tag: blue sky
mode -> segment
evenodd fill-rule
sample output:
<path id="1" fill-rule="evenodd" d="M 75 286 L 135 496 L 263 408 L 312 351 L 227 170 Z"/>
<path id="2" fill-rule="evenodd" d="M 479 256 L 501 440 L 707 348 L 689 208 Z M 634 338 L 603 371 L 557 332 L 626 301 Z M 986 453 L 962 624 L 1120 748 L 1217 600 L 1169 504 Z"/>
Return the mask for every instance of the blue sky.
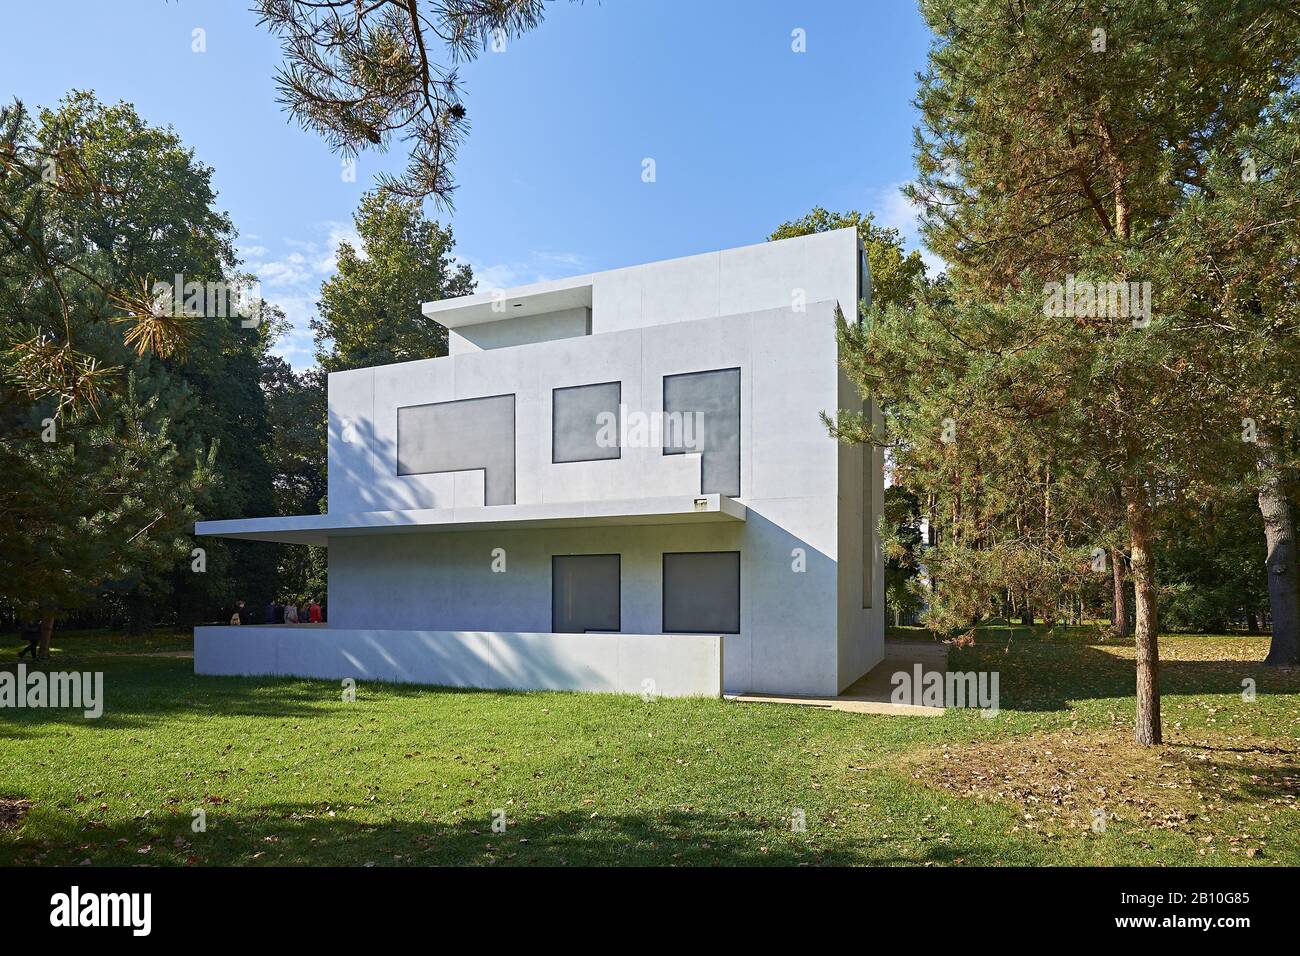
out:
<path id="1" fill-rule="evenodd" d="M 928 35 L 911 0 L 588 0 L 580 4 L 558 0 L 539 29 L 462 68 L 463 92 L 472 127 L 458 158 L 453 212 L 429 210 L 454 227 L 458 256 L 472 264 L 483 288 L 506 286 L 762 241 L 773 227 L 818 205 L 876 211 L 879 222 L 900 227 L 915 247 L 915 220 L 897 187 L 911 177 L 914 75 L 924 64 Z M 339 160 L 316 135 L 300 130 L 276 104 L 273 80 L 279 49 L 240 0 L 46 0 L 9 6 L 0 38 L 0 96 L 22 98 L 31 107 L 53 104 L 71 88 L 92 89 L 105 101 L 128 100 L 151 123 L 170 126 L 214 169 L 220 207 L 233 216 L 246 266 L 261 275 L 263 295 L 283 306 L 296 327 L 277 347 L 297 368 L 311 364 L 310 319 L 321 281 L 333 272 L 336 243 L 353 235 L 352 212 L 377 171 L 404 167 L 403 151 L 360 156 L 355 183 L 343 181 Z M 655 159 L 656 182 L 642 182 L 643 159 Z M 805 30 L 807 52 L 793 53 L 791 33 Z M 206 53 L 192 51 L 194 29 L 204 30 Z"/>

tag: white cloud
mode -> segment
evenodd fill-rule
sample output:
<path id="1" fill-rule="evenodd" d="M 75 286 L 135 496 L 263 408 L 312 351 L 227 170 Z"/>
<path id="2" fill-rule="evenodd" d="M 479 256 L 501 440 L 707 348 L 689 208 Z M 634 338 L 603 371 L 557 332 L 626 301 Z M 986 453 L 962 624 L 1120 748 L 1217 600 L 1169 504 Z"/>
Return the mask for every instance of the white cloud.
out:
<path id="1" fill-rule="evenodd" d="M 317 292 L 267 294 L 266 298 L 281 308 L 292 327 L 277 340 L 272 351 L 298 369 L 309 367 L 315 364 L 313 335 L 310 326 L 310 320 L 316 313 Z"/>
<path id="2" fill-rule="evenodd" d="M 922 244 L 920 234 L 920 210 L 901 190 L 909 183 L 897 182 L 878 190 L 872 207 L 875 211 L 877 225 L 898 230 L 904 241 L 905 248 L 919 251 L 931 278 L 946 269 L 946 263 Z"/>
<path id="3" fill-rule="evenodd" d="M 292 253 L 279 260 L 251 261 L 248 266 L 258 276 L 264 287 L 287 287 L 309 282 L 317 273 L 301 253 Z"/>
<path id="4" fill-rule="evenodd" d="M 324 245 L 323 253 L 316 258 L 315 267 L 324 275 L 330 275 L 337 270 L 337 255 L 340 244 L 347 241 L 359 258 L 363 260 L 367 258 L 362 240 L 352 226 L 334 222 L 328 224 L 328 236 Z"/>
<path id="5" fill-rule="evenodd" d="M 361 240 L 351 225 L 327 220 L 316 227 L 316 235 L 304 238 L 284 237 L 275 251 L 264 243 L 240 248 L 245 261 L 243 268 L 259 277 L 263 299 L 282 308 L 291 327 L 275 344 L 271 350 L 297 368 L 314 365 L 314 347 L 309 321 L 316 313 L 316 304 L 321 284 L 337 271 L 337 250 L 340 242 L 347 241 L 364 257 Z"/>
<path id="6" fill-rule="evenodd" d="M 488 266 L 468 261 L 477 282 L 477 291 L 482 292 L 494 289 L 504 289 L 527 283 L 521 278 L 517 267 L 507 264 L 500 264 Z"/>

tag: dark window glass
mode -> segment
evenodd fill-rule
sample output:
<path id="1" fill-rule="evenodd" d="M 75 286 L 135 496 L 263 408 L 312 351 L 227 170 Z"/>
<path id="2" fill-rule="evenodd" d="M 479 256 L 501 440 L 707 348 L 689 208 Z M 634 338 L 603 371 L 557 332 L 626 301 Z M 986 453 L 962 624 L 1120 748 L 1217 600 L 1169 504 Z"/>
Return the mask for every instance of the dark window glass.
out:
<path id="1" fill-rule="evenodd" d="M 620 555 L 553 555 L 552 580 L 553 588 L 552 627 L 554 633 L 583 633 L 589 631 L 619 631 L 621 627 L 620 616 Z"/>
<path id="2" fill-rule="evenodd" d="M 663 559 L 663 629 L 666 633 L 683 632 L 727 634 L 740 632 L 740 552 L 717 552 L 665 553 Z"/>

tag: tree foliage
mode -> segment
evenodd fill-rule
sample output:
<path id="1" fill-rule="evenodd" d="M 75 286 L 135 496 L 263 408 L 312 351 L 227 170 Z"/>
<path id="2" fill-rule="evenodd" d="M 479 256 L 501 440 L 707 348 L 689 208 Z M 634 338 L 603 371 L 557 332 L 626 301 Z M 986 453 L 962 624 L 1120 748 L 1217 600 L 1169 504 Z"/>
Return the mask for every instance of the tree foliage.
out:
<path id="1" fill-rule="evenodd" d="M 862 214 L 856 210 L 832 212 L 818 206 L 801 218 L 783 223 L 768 236 L 771 241 L 825 232 L 843 228 L 855 228 L 867 256 L 873 301 L 883 306 L 909 304 L 912 300 L 916 285 L 925 280 L 925 265 L 918 251 L 904 251 L 901 235 L 897 229 L 876 226 L 873 213 Z"/>
<path id="2" fill-rule="evenodd" d="M 451 166 L 468 124 L 455 65 L 473 59 L 491 43 L 499 45 L 537 25 L 544 11 L 541 0 L 274 0 L 256 0 L 261 24 L 280 39 L 284 61 L 276 77 L 281 101 L 303 127 L 323 135 L 332 148 L 348 157 L 370 148 L 388 149 L 394 137 L 409 143 L 409 163 L 403 175 L 380 177 L 383 190 L 417 200 L 429 197 L 448 205 L 454 187 Z M 443 53 L 450 64 L 438 62 Z"/>
<path id="3" fill-rule="evenodd" d="M 867 393 L 883 395 L 900 472 L 940 525 L 939 546 L 925 561 L 939 584 L 932 619 L 948 627 L 986 612 L 1017 587 L 1070 588 L 1072 576 L 1092 573 L 1090 556 L 1125 542 L 1137 598 L 1138 740 L 1160 742 L 1156 553 L 1180 506 L 1203 507 L 1254 463 L 1254 451 L 1239 438 L 1234 367 L 1224 360 L 1222 339 L 1189 302 L 1175 222 L 1193 197 L 1208 194 L 1215 156 L 1255 128 L 1294 78 L 1300 38 L 1287 10 L 1261 0 L 1168 0 L 1119 6 L 1088 0 L 1009 5 L 991 0 L 922 0 L 922 12 L 936 34 L 919 91 L 918 178 L 909 195 L 921 206 L 926 244 L 951 264 L 949 284 L 931 289 L 916 308 L 876 307 L 869 322 L 843 329 L 846 368 Z M 870 437 L 850 416 L 841 429 L 851 439 Z"/>
<path id="4" fill-rule="evenodd" d="M 0 179 L 0 225 L 21 216 L 24 227 L 0 240 L 0 307 L 5 317 L 0 403 L 14 429 L 4 449 L 9 466 L 0 475 L 0 495 L 18 526 L 46 529 L 44 546 L 26 553 L 32 574 L 11 576 L 2 588 L 11 610 L 54 607 L 61 616 L 96 603 L 123 611 L 143 626 L 159 615 L 204 619 L 234 594 L 270 577 L 265 552 L 206 541 L 206 571 L 196 574 L 186 550 L 162 549 L 176 561 L 159 561 L 149 545 L 191 530 L 193 518 L 270 513 L 271 474 L 263 451 L 265 410 L 257 370 L 269 343 L 269 325 L 246 330 L 235 315 L 190 314 L 153 295 L 157 281 L 239 282 L 232 223 L 217 207 L 211 168 L 200 163 L 171 130 L 148 125 L 129 104 L 104 105 L 88 92 L 73 92 L 54 108 L 5 124 L 5 154 L 23 159 Z M 68 512 L 56 494 L 46 512 L 31 494 L 35 473 L 51 475 L 87 496 Z M 74 570 L 88 591 L 73 595 L 52 588 L 46 561 Z M 60 512 L 65 515 L 63 551 L 50 545 Z M 74 550 L 73 540 L 101 541 L 80 528 L 95 528 L 105 545 Z M 153 510 L 139 539 L 138 505 Z M 41 440 L 47 418 L 55 420 L 53 444 Z M 122 468 L 119 485 L 106 485 L 110 468 Z M 114 540 L 120 552 L 104 567 L 94 563 L 111 552 Z M 170 489 L 163 495 L 162 474 L 170 475 Z M 129 570 L 121 564 L 130 554 L 138 557 Z"/>
<path id="5" fill-rule="evenodd" d="M 426 217 L 418 201 L 403 200 L 381 191 L 364 196 L 353 219 L 361 242 L 360 249 L 345 241 L 337 249 L 337 272 L 321 286 L 318 317 L 312 320 L 319 365 L 328 372 L 427 358 L 447 354 L 447 329 L 422 314 L 422 303 L 468 294 L 475 288 L 470 267 L 453 259 L 453 231 Z"/>

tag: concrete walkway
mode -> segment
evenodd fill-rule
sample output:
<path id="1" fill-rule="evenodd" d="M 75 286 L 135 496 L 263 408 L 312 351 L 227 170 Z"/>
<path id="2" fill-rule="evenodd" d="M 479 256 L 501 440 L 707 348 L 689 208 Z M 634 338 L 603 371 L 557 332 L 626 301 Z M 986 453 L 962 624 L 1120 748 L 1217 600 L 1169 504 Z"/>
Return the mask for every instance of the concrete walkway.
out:
<path id="1" fill-rule="evenodd" d="M 790 704 L 857 713 L 909 716 L 940 716 L 945 708 L 891 703 L 894 686 L 891 680 L 893 674 L 900 671 L 911 672 L 916 664 L 920 664 L 925 672 L 938 671 L 946 674 L 948 648 L 944 644 L 932 642 L 908 642 L 886 641 L 884 660 L 836 697 L 773 696 L 758 694 L 725 695 L 726 699 L 742 703 L 769 703 Z"/>

